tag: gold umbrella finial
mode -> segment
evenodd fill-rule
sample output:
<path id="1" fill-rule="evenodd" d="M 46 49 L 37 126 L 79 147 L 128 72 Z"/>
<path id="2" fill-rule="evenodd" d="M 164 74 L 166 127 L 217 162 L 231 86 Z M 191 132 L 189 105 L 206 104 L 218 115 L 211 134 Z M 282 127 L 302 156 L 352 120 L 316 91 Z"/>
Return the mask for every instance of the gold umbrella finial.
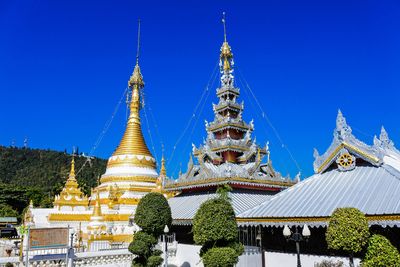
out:
<path id="1" fill-rule="evenodd" d="M 144 87 L 144 82 L 140 69 L 139 65 L 140 45 L 140 19 L 138 19 L 138 28 L 137 45 L 136 64 L 134 68 L 134 70 L 128 82 L 128 86 L 133 89 L 135 86 L 136 85 L 139 89 Z"/>
<path id="2" fill-rule="evenodd" d="M 223 44 L 221 48 L 221 53 L 220 57 L 222 61 L 223 59 L 223 70 L 225 71 L 229 71 L 231 68 L 231 62 L 230 62 L 233 56 L 231 49 L 227 41 L 226 26 L 226 21 L 225 12 L 223 12 L 223 16 L 222 20 L 224 32 L 224 40 Z"/>

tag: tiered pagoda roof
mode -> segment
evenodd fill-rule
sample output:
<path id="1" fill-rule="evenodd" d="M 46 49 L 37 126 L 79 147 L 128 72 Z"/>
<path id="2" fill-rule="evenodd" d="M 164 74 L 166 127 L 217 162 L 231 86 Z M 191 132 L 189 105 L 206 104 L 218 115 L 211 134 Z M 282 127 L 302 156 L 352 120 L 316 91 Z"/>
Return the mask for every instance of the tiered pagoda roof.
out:
<path id="1" fill-rule="evenodd" d="M 244 106 L 243 102 L 238 104 L 238 99 L 240 95 L 240 89 L 235 84 L 233 54 L 225 36 L 224 41 L 220 50 L 220 86 L 217 90 L 218 103 L 213 105 L 214 117 L 214 121 L 205 123 L 207 133 L 207 137 L 203 144 L 198 147 L 193 146 L 193 153 L 195 160 L 191 157 L 188 164 L 187 171 L 179 176 L 177 180 L 167 182 L 165 188 L 168 190 L 197 190 L 206 187 L 214 187 L 220 184 L 229 184 L 233 187 L 244 188 L 255 188 L 267 190 L 278 191 L 294 184 L 294 182 L 288 177 L 284 177 L 278 172 L 276 172 L 272 166 L 268 144 L 264 147 L 260 147 L 252 136 L 254 128 L 253 120 L 249 123 L 245 122 L 242 117 Z"/>

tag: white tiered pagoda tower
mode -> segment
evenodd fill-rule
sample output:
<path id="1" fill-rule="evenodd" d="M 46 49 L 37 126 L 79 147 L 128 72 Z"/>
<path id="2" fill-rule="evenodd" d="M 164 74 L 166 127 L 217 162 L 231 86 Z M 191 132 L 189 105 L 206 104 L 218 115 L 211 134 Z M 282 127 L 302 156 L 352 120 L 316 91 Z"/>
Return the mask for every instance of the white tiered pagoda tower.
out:
<path id="1" fill-rule="evenodd" d="M 268 144 L 263 147 L 259 146 L 251 136 L 254 129 L 253 121 L 246 123 L 241 116 L 245 105 L 237 102 L 241 90 L 235 86 L 233 53 L 225 35 L 220 52 L 220 87 L 215 91 L 220 102 L 213 104 L 214 120 L 210 123 L 206 121 L 207 138 L 201 146 L 197 147 L 193 146 L 193 151 L 196 161 L 190 158 L 186 172 L 182 174 L 175 180 L 168 180 L 164 189 L 180 193 L 169 200 L 172 212 L 173 224 L 180 225 L 190 225 L 197 210 L 203 202 L 210 198 L 215 197 L 215 193 L 218 186 L 227 184 L 233 189 L 230 195 L 235 212 L 237 213 L 264 202 L 270 199 L 272 195 L 293 185 L 295 182 L 288 177 L 284 177 L 273 168 Z M 186 232 L 190 235 L 190 227 L 186 229 L 175 229 L 177 233 Z"/>

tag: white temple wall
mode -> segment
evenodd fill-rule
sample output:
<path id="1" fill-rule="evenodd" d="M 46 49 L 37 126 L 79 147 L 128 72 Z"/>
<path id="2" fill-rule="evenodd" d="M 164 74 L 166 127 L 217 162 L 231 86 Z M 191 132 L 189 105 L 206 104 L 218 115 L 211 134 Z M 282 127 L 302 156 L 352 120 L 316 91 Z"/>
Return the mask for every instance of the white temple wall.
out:
<path id="1" fill-rule="evenodd" d="M 296 266 L 297 262 L 297 255 L 295 254 L 284 253 L 274 252 L 270 252 L 266 251 L 265 254 L 265 260 L 266 266 L 271 267 L 291 267 Z M 323 256 L 301 254 L 301 263 L 303 267 L 314 267 L 316 263 L 320 263 L 324 260 L 333 261 L 342 261 L 344 264 L 344 266 L 348 266 L 348 258 L 341 257 Z M 359 266 L 361 260 L 356 258 L 354 260 L 355 266 Z"/>
<path id="2" fill-rule="evenodd" d="M 175 256 L 170 256 L 168 260 L 168 265 L 175 267 L 204 267 L 199 254 L 201 246 L 184 244 L 178 244 L 176 250 Z M 265 266 L 270 267 L 290 267 L 297 266 L 297 254 L 273 252 L 267 251 L 265 254 Z M 315 255 L 301 254 L 301 263 L 303 267 L 314 267 L 316 263 L 320 263 L 324 260 L 333 261 L 342 261 L 346 267 L 348 264 L 348 258 L 319 255 Z M 254 251 L 246 249 L 246 251 L 243 255 L 239 257 L 239 261 L 236 267 L 245 267 L 249 266 L 254 267 L 262 267 L 262 256 L 261 252 Z M 354 258 L 355 266 L 359 266 L 360 262 L 360 259 Z"/>

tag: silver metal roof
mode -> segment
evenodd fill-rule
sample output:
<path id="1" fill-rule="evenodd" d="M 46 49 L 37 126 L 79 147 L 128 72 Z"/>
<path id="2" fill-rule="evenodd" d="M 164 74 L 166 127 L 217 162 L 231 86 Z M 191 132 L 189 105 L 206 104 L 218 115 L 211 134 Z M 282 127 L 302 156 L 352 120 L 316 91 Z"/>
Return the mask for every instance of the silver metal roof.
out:
<path id="1" fill-rule="evenodd" d="M 387 215 L 400 214 L 400 172 L 389 166 L 385 165 L 381 167 L 367 166 L 359 166 L 351 171 L 345 172 L 335 169 L 321 174 L 317 174 L 274 196 L 268 201 L 260 205 L 238 215 L 239 218 L 288 218 L 309 217 L 329 217 L 336 208 L 343 207 L 353 207 L 357 208 L 367 215 Z M 400 225 L 398 221 L 378 223 L 392 226 L 395 225 Z M 320 222 L 316 219 L 314 225 L 325 225 L 327 222 Z M 288 224 L 283 221 L 282 223 L 264 223 L 268 225 Z"/>
<path id="2" fill-rule="evenodd" d="M 185 195 L 174 197 L 168 200 L 169 204 L 171 208 L 173 221 L 174 224 L 190 224 L 201 204 L 207 200 L 213 198 L 217 197 L 217 193 L 202 193 L 200 194 L 195 194 Z M 257 192 L 253 193 L 247 192 L 230 192 L 229 194 L 235 213 L 238 214 L 256 206 L 270 199 L 273 196 L 266 192 L 264 193 Z"/>
<path id="3" fill-rule="evenodd" d="M 299 225 L 305 222 L 312 226 L 324 226 L 335 209 L 341 207 L 355 207 L 371 218 L 368 223 L 386 226 L 400 226 L 400 151 L 395 148 L 394 144 L 389 138 L 383 126 L 379 138 L 375 137 L 372 147 L 358 140 L 352 133 L 351 127 L 347 124 L 343 114 L 339 111 L 334 132 L 334 137 L 332 143 L 326 152 L 321 156 L 316 152 L 314 166 L 316 174 L 293 186 L 275 195 L 268 201 L 238 215 L 241 224 L 248 225 L 260 224 L 265 225 Z"/>

